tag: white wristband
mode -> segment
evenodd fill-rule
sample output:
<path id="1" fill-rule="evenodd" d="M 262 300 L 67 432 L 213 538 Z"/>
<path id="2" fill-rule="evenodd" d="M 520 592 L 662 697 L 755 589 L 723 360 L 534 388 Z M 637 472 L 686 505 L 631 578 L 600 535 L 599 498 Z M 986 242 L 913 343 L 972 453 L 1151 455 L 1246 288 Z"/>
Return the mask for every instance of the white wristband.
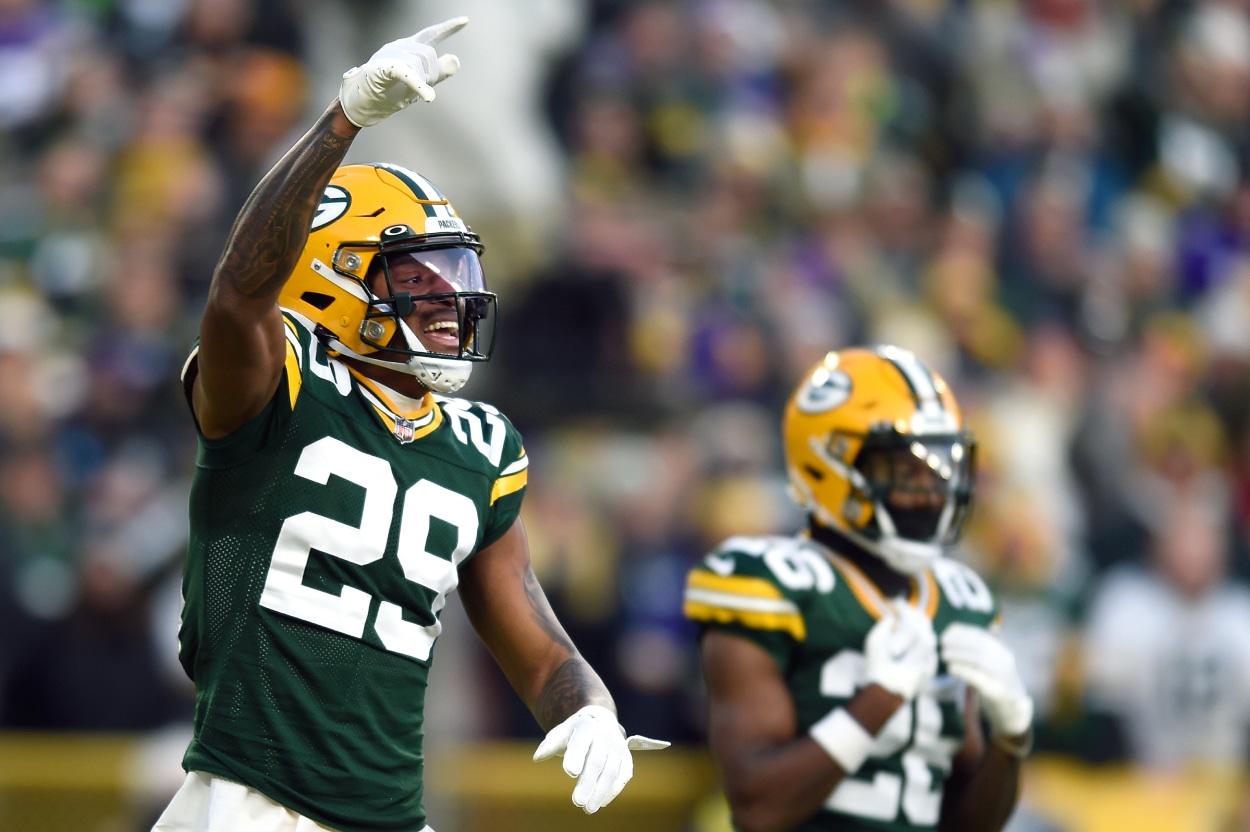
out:
<path id="1" fill-rule="evenodd" d="M 811 726 L 809 733 L 813 740 L 835 760 L 846 774 L 852 774 L 860 768 L 869 754 L 875 740 L 862 725 L 843 708 L 837 708 Z"/>

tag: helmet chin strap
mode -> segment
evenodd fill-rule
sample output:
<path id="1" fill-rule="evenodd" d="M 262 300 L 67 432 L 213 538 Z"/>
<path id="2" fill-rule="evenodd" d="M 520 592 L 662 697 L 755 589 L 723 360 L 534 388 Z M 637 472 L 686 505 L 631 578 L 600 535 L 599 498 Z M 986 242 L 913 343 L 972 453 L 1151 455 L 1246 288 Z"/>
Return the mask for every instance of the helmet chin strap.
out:
<path id="1" fill-rule="evenodd" d="M 460 390 L 468 380 L 472 371 L 472 363 L 461 359 L 441 359 L 426 355 L 415 355 L 405 362 L 387 361 L 356 353 L 338 340 L 332 338 L 327 340 L 327 346 L 339 353 L 364 363 L 383 367 L 413 376 L 425 387 L 435 393 L 451 393 Z"/>
<path id="2" fill-rule="evenodd" d="M 432 356 L 425 352 L 426 347 L 403 318 L 396 319 L 411 351 L 424 353 L 411 356 L 405 366 L 411 367 L 410 372 L 427 388 L 438 393 L 449 393 L 457 391 L 466 384 L 472 371 L 472 362 L 455 358 L 441 358 Z"/>

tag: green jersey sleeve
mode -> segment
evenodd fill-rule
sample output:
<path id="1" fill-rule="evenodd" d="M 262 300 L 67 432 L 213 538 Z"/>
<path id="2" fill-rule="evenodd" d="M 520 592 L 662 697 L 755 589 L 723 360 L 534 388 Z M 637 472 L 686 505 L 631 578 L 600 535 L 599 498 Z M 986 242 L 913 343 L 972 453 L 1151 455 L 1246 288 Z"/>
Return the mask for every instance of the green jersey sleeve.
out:
<path id="1" fill-rule="evenodd" d="M 688 573 L 684 597 L 685 616 L 703 627 L 723 629 L 756 643 L 773 657 L 784 674 L 789 672 L 797 654 L 808 639 L 808 625 L 805 611 L 813 592 L 829 592 L 835 581 L 833 571 L 826 562 L 790 538 L 774 537 L 737 537 L 726 540 Z"/>
<path id="2" fill-rule="evenodd" d="M 199 339 L 195 341 L 182 367 L 181 380 L 184 392 L 200 442 L 199 464 L 212 467 L 229 467 L 244 461 L 263 447 L 282 427 L 293 411 L 303 385 L 304 359 L 312 339 L 312 333 L 289 313 L 283 313 L 285 343 L 284 363 L 278 386 L 270 400 L 258 414 L 227 436 L 214 439 L 204 436 L 192 405 L 192 389 L 199 371 Z"/>
<path id="3" fill-rule="evenodd" d="M 937 589 L 936 596 L 936 610 L 933 616 L 935 630 L 940 634 L 950 623 L 959 622 L 997 631 L 1000 625 L 1001 613 L 997 599 L 986 583 L 973 568 L 957 560 L 944 557 L 935 562 L 930 572 Z"/>
<path id="4" fill-rule="evenodd" d="M 483 548 L 497 541 L 515 522 L 519 515 L 528 480 L 529 462 L 520 433 L 510 421 L 496 408 L 486 403 L 442 396 L 435 396 L 451 429 L 461 442 L 475 447 L 486 459 L 494 472 L 490 496 L 490 505 L 479 548 Z"/>

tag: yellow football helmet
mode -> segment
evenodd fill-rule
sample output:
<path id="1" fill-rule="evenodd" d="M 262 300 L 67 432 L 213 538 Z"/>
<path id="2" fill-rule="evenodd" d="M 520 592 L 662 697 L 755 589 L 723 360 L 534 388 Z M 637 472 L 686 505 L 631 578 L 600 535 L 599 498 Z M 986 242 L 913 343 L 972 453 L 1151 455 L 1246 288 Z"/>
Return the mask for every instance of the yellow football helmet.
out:
<path id="1" fill-rule="evenodd" d="M 455 392 L 468 380 L 473 362 L 488 360 L 493 348 L 496 319 L 496 296 L 487 290 L 479 256 L 484 250 L 479 238 L 459 217 L 447 199 L 426 178 L 395 164 L 344 165 L 333 175 L 311 224 L 311 231 L 300 260 L 281 292 L 279 305 L 310 320 L 318 337 L 337 353 L 413 375 L 429 389 L 441 393 Z M 458 341 L 458 349 L 447 346 L 441 351 L 429 348 L 405 319 L 424 304 L 435 304 L 446 311 L 436 326 L 443 341 Z M 392 278 L 398 258 L 412 258 L 406 269 L 420 272 L 419 293 L 396 291 Z M 402 360 L 385 360 L 376 355 L 382 349 Z"/>
<path id="2" fill-rule="evenodd" d="M 961 412 L 949 385 L 908 350 L 886 346 L 874 349 L 850 349 L 830 353 L 807 372 L 787 404 L 783 421 L 784 449 L 792 496 L 821 524 L 883 559 L 892 569 L 907 574 L 920 574 L 960 535 L 973 495 L 975 442 L 964 426 Z"/>

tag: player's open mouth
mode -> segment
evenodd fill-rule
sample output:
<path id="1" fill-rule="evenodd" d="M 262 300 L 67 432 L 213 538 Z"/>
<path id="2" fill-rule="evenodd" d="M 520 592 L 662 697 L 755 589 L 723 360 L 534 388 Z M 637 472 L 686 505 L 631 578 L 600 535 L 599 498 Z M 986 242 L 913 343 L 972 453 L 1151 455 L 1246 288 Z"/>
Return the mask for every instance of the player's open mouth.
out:
<path id="1" fill-rule="evenodd" d="M 445 347 L 452 351 L 459 350 L 459 330 L 458 323 L 454 320 L 448 321 L 439 321 L 426 325 L 422 330 L 423 339 L 430 347 Z"/>

